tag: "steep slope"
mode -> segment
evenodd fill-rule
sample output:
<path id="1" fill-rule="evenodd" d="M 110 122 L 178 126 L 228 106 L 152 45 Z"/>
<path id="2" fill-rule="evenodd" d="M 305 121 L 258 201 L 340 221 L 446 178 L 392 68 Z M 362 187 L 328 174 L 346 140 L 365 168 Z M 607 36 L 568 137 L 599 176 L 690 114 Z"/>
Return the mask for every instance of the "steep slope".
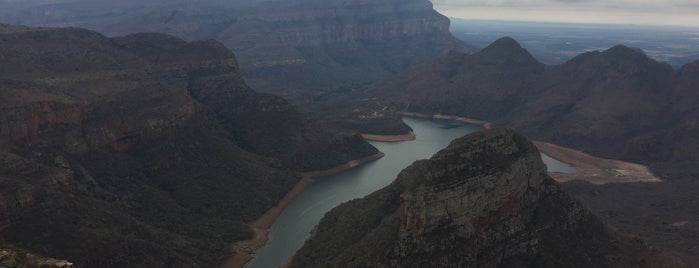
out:
<path id="1" fill-rule="evenodd" d="M 436 61 L 420 65 L 385 81 L 372 86 L 363 96 L 367 97 L 376 96 L 402 103 L 403 106 L 409 107 L 409 111 L 422 113 L 469 114 L 475 117 L 502 117 L 510 111 L 511 107 L 520 103 L 522 95 L 529 94 L 536 79 L 544 70 L 544 65 L 535 60 L 527 51 L 511 38 L 502 38 L 480 51 L 472 55 L 454 52 L 445 55 Z"/>
<path id="2" fill-rule="evenodd" d="M 233 54 L 220 43 L 213 41 L 186 42 L 174 37 L 157 34 L 142 34 L 110 39 L 94 32 L 78 29 L 40 29 L 3 25 L 0 37 L 0 134 L 0 235 L 6 242 L 42 255 L 69 260 L 82 267 L 122 266 L 127 267 L 181 266 L 192 267 L 217 265 L 229 252 L 229 243 L 252 236 L 246 223 L 255 219 L 275 204 L 300 179 L 293 170 L 302 171 L 327 168 L 364 156 L 375 154 L 376 150 L 355 134 L 338 133 L 305 119 L 281 98 L 255 93 L 246 86 L 239 73 Z"/>
<path id="3" fill-rule="evenodd" d="M 656 168 L 666 173 L 676 170 L 684 171 L 685 174 L 699 174 L 699 158 L 695 152 L 699 147 L 699 109 L 697 105 L 699 98 L 699 67 L 699 60 L 684 66 L 674 74 L 672 87 L 670 92 L 669 101 L 665 102 L 669 111 L 663 119 L 664 121 L 660 128 L 648 134 L 638 137 L 631 141 L 629 156 L 642 154 L 651 156 Z"/>
<path id="4" fill-rule="evenodd" d="M 90 28 L 109 35 L 120 35 L 138 32 L 159 32 L 171 34 L 187 39 L 215 38 L 237 52 L 244 74 L 255 89 L 282 94 L 299 103 L 307 103 L 317 96 L 360 86 L 389 76 L 417 62 L 432 59 L 450 50 L 469 51 L 473 49 L 449 34 L 449 20 L 435 11 L 428 0 L 332 1 L 301 0 L 251 1 L 232 1 L 210 0 L 192 2 L 188 1 L 121 1 L 117 3 L 77 0 L 46 3 L 8 3 L 8 13 L 4 17 L 0 12 L 0 19 L 17 24 L 75 26 Z"/>
<path id="5" fill-rule="evenodd" d="M 366 197 L 343 204 L 326 215 L 317 228 L 317 232 L 294 257 L 292 267 L 443 267 L 449 266 L 468 267 L 609 267 L 683 265 L 672 258 L 649 250 L 643 245 L 608 228 L 567 194 L 548 176 L 536 148 L 522 136 L 509 129 L 494 129 L 472 134 L 456 140 L 429 160 L 418 161 L 401 172 L 393 184 Z"/>
<path id="6" fill-rule="evenodd" d="M 577 148 L 582 148 L 596 154 L 637 161 L 640 158 L 631 157 L 632 153 L 627 153 L 628 140 L 659 127 L 663 127 L 670 116 L 668 96 L 673 84 L 673 70 L 669 65 L 656 62 L 648 57 L 642 51 L 619 45 L 602 52 L 591 52 L 583 54 L 564 64 L 550 68 L 537 86 L 537 94 L 524 105 L 517 108 L 511 122 L 519 128 L 528 133 L 535 133 L 535 137 Z"/>
<path id="7" fill-rule="evenodd" d="M 356 91 L 322 100 L 314 114 L 320 114 L 323 121 L 341 128 L 358 130 L 363 133 L 385 135 L 404 134 L 411 130 L 400 121 L 400 112 L 413 112 L 429 114 L 439 113 L 491 120 L 499 123 L 511 114 L 512 108 L 524 104 L 535 88 L 535 84 L 545 71 L 546 67 L 535 59 L 513 39 L 505 37 L 478 52 L 471 55 L 452 51 L 435 60 L 418 64 L 392 77 L 371 85 L 366 89 Z"/>

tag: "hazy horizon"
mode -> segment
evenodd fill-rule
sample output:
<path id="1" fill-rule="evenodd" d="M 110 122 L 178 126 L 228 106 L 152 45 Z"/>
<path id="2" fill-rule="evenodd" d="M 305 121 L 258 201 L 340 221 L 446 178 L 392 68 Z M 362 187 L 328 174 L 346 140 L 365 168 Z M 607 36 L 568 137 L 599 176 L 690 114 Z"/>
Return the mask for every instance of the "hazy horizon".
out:
<path id="1" fill-rule="evenodd" d="M 528 0 L 520 1 L 508 0 L 490 1 L 486 2 L 469 0 L 432 0 L 435 9 L 446 16 L 455 18 L 470 19 L 521 21 L 550 22 L 579 23 L 598 23 L 648 25 L 670 25 L 699 27 L 699 2 L 688 0 L 670 0 L 666 1 L 654 0 L 611 0 L 607 1 L 595 0 Z"/>

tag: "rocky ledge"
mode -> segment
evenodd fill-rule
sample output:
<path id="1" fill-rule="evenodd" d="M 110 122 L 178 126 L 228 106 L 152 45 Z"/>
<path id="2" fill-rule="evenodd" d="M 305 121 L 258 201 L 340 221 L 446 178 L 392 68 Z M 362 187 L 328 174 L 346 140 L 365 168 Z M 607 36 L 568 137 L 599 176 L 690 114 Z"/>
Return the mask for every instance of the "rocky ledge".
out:
<path id="1" fill-rule="evenodd" d="M 10 249 L 0 249 L 0 268 L 21 268 L 30 267 L 53 268 L 72 268 L 75 266 L 71 262 L 63 260 L 59 260 L 48 258 L 43 257 L 28 253 L 18 252 L 14 250 Z"/>

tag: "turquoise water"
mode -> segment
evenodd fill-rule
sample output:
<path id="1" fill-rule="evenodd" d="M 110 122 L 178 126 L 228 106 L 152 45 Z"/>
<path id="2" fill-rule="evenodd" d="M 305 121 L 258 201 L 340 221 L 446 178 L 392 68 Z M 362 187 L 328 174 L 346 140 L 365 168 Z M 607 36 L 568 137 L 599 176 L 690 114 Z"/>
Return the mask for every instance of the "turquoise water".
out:
<path id="1" fill-rule="evenodd" d="M 249 268 L 267 268 L 276 267 L 295 253 L 303 244 L 309 236 L 310 232 L 327 211 L 346 201 L 365 196 L 388 185 L 397 177 L 398 173 L 416 160 L 429 158 L 435 153 L 447 146 L 451 141 L 466 134 L 480 130 L 480 126 L 473 125 L 447 120 L 436 120 L 405 117 L 404 121 L 412 127 L 417 136 L 415 141 L 401 142 L 370 142 L 377 148 L 386 154 L 383 158 L 336 175 L 326 177 L 319 179 L 300 194 L 283 212 L 271 228 L 268 243 L 258 251 L 254 259 L 245 266 Z M 575 172 L 572 167 L 547 157 L 548 168 L 561 172 Z"/>
<path id="2" fill-rule="evenodd" d="M 564 163 L 552 158 L 547 155 L 542 153 L 541 156 L 543 161 L 547 166 L 547 170 L 550 172 L 570 173 L 574 173 L 576 172 L 576 168 L 566 163 Z"/>

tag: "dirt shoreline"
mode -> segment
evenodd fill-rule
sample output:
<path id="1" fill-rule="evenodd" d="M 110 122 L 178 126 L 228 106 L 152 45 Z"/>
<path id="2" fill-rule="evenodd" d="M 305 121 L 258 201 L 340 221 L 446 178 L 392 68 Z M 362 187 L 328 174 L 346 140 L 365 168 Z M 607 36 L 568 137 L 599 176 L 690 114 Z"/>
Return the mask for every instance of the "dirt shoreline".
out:
<path id="1" fill-rule="evenodd" d="M 314 171 L 301 173 L 303 177 L 278 203 L 278 204 L 270 209 L 255 221 L 249 224 L 254 233 L 253 238 L 249 240 L 237 242 L 233 247 L 233 254 L 224 263 L 221 268 L 241 268 L 248 262 L 253 259 L 256 251 L 267 243 L 269 230 L 273 224 L 283 211 L 302 191 L 315 182 L 315 179 L 336 174 L 358 166 L 362 164 L 376 160 L 384 156 L 384 153 L 380 152 L 379 153 L 359 159 L 350 161 L 346 163 L 327 170 Z"/>
<path id="2" fill-rule="evenodd" d="M 566 182 L 574 180 L 580 180 L 595 184 L 618 183 L 645 182 L 662 182 L 662 180 L 650 171 L 648 167 L 638 164 L 626 162 L 618 160 L 601 158 L 590 155 L 580 151 L 549 143 L 537 141 L 532 141 L 541 152 L 557 160 L 573 166 L 577 169 L 576 173 L 569 173 L 549 172 L 552 178 L 559 182 Z M 403 112 L 402 115 L 423 118 L 428 118 L 454 120 L 467 123 L 480 125 L 487 129 L 493 128 L 493 124 L 487 121 L 451 115 L 437 114 L 427 114 L 408 112 Z"/>
<path id="3" fill-rule="evenodd" d="M 662 180 L 650 171 L 649 168 L 643 165 L 616 160 L 596 157 L 585 153 L 581 151 L 545 142 L 534 141 L 534 143 L 541 152 L 555 159 L 573 166 L 577 169 L 575 174 L 552 172 L 548 173 L 558 182 L 565 182 L 575 180 L 581 180 L 600 185 L 610 183 L 652 182 L 662 182 Z"/>

